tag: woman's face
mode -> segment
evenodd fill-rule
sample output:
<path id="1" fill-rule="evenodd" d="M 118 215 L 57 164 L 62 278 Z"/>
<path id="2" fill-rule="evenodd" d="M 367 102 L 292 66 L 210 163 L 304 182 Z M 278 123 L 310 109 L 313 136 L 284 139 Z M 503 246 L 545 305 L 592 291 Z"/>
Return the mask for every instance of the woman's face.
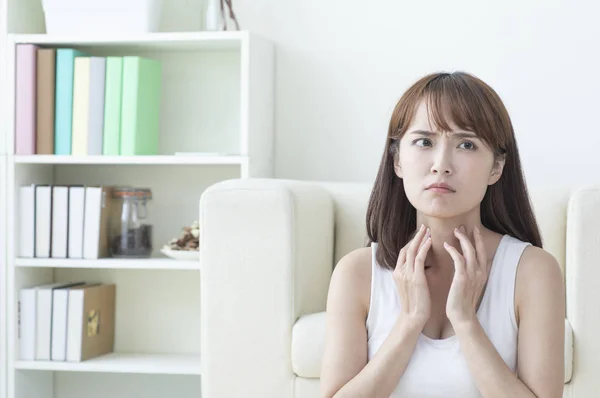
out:
<path id="1" fill-rule="evenodd" d="M 451 132 L 436 131 L 429 123 L 426 105 L 423 101 L 416 111 L 414 119 L 399 143 L 399 154 L 395 162 L 395 171 L 397 176 L 403 179 L 405 192 L 412 205 L 420 212 L 432 217 L 445 218 L 460 216 L 479 206 L 485 194 L 488 185 L 492 185 L 500 178 L 503 162 L 495 161 L 493 152 L 472 132 L 460 130 L 450 122 Z M 430 185 L 437 183 L 447 184 L 450 189 L 430 188 Z"/>

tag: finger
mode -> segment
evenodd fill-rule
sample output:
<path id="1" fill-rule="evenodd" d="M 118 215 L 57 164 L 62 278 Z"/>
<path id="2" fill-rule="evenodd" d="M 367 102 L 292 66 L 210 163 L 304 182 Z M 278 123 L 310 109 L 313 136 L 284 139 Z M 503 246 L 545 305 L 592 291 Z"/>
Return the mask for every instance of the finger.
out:
<path id="1" fill-rule="evenodd" d="M 400 270 L 403 269 L 406 263 L 406 256 L 411 243 L 412 243 L 412 240 L 409 240 L 401 249 L 398 257 L 396 265 L 396 269 Z"/>
<path id="2" fill-rule="evenodd" d="M 408 251 L 409 248 L 411 243 L 412 243 L 414 239 L 410 239 L 403 247 L 404 248 L 401 248 L 405 250 L 405 252 Z"/>
<path id="3" fill-rule="evenodd" d="M 453 260 L 454 265 L 456 273 L 463 274 L 465 271 L 464 257 L 452 246 L 450 245 L 446 242 L 444 242 L 444 246 L 445 250 L 449 253 Z"/>
<path id="4" fill-rule="evenodd" d="M 415 259 L 415 271 L 424 275 L 424 263 L 432 243 L 431 236 L 428 236 L 425 240 L 425 241 L 419 250 L 419 251 Z"/>
<path id="5" fill-rule="evenodd" d="M 463 253 L 463 255 L 466 261 L 466 267 L 477 266 L 477 259 L 476 255 L 475 250 L 471 242 L 465 233 L 460 230 L 457 227 L 454 231 L 455 235 L 459 240 L 460 245 Z"/>
<path id="6" fill-rule="evenodd" d="M 478 262 L 482 268 L 487 271 L 489 266 L 487 259 L 487 255 L 483 241 L 483 237 L 479 228 L 475 227 L 475 232 L 474 237 Z"/>
<path id="7" fill-rule="evenodd" d="M 422 246 L 426 243 L 427 239 L 431 236 L 431 232 L 429 228 L 426 228 L 423 237 L 419 246 L 417 250 L 417 254 L 418 253 Z"/>
<path id="8" fill-rule="evenodd" d="M 417 250 L 420 245 L 422 240 L 425 233 L 425 228 L 422 224 L 421 227 L 410 244 L 410 245 L 407 251 L 407 256 L 406 260 L 410 267 L 414 267 L 414 258 L 415 260 Z"/>
<path id="9" fill-rule="evenodd" d="M 409 240 L 401 249 L 398 257 L 395 270 L 398 270 L 398 272 L 406 272 L 407 256 L 408 250 L 412 241 L 413 240 Z"/>
<path id="10" fill-rule="evenodd" d="M 400 251 L 396 265 L 396 269 L 401 270 L 404 266 L 406 262 L 406 258 L 407 246 L 404 246 Z"/>

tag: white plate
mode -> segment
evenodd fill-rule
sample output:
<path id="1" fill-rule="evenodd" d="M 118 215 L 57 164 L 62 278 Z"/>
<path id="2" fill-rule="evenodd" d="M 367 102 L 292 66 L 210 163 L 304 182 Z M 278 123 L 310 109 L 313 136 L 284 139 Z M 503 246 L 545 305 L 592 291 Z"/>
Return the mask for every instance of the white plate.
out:
<path id="1" fill-rule="evenodd" d="M 161 249 L 161 252 L 165 255 L 171 258 L 178 260 L 194 260 L 199 261 L 199 251 L 174 250 L 166 249 Z"/>

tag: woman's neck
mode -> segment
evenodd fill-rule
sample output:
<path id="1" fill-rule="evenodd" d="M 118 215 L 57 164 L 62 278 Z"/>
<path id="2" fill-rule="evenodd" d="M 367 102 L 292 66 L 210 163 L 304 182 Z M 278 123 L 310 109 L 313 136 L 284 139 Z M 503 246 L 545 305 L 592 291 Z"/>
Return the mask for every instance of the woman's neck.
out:
<path id="1" fill-rule="evenodd" d="M 464 217 L 452 219 L 444 219 L 429 217 L 417 217 L 417 230 L 422 223 L 426 228 L 430 228 L 432 241 L 431 247 L 427 256 L 426 265 L 429 265 L 443 268 L 454 267 L 452 258 L 442 244 L 445 242 L 457 249 L 459 253 L 463 252 L 459 239 L 455 235 L 454 229 L 462 226 L 465 228 L 464 232 L 468 237 L 471 243 L 475 248 L 474 233 L 475 226 L 484 234 L 485 229 L 482 225 L 478 213 L 476 217 Z"/>

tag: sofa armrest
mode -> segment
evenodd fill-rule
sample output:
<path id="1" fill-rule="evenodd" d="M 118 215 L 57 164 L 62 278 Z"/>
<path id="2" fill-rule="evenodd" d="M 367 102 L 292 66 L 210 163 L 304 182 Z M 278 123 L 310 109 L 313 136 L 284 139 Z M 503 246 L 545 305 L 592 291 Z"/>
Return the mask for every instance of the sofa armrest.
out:
<path id="1" fill-rule="evenodd" d="M 600 330 L 600 319 L 597 315 L 600 296 L 598 285 L 600 278 L 600 268 L 597 263 L 600 256 L 600 188 L 586 188 L 575 191 L 570 197 L 567 208 L 566 261 L 565 271 L 566 293 L 566 308 L 567 318 L 572 329 L 573 343 L 573 354 L 572 375 L 569 383 L 571 396 L 575 398 L 597 396 L 600 386 L 600 379 L 597 372 L 600 367 L 600 341 L 598 337 Z"/>
<path id="2" fill-rule="evenodd" d="M 292 397 L 294 376 L 291 364 L 291 350 L 292 326 L 301 315 L 324 310 L 333 263 L 334 219 L 333 202 L 325 189 L 309 182 L 269 179 L 237 179 L 218 183 L 206 189 L 200 201 L 200 232 L 201 288 L 202 301 L 201 310 L 202 397 L 248 397 L 281 398 Z"/>

